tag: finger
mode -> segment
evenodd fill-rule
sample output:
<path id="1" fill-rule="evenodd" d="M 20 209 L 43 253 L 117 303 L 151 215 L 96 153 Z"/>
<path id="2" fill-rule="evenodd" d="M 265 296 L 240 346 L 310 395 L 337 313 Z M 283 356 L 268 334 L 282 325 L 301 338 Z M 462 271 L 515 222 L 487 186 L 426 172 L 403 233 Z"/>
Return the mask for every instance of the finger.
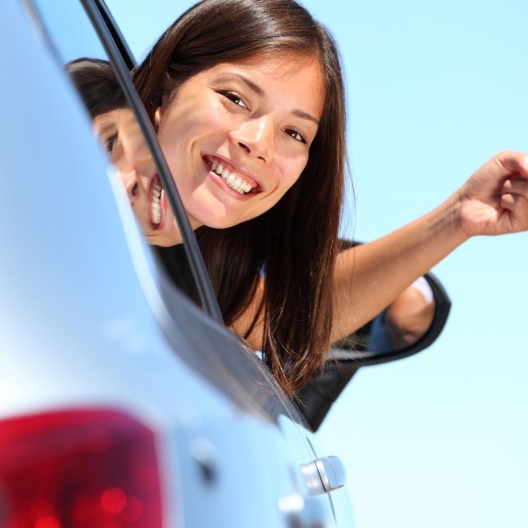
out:
<path id="1" fill-rule="evenodd" d="M 524 153 L 517 152 L 511 151 L 505 151 L 500 153 L 495 157 L 496 161 L 500 163 L 505 170 L 513 174 L 518 173 L 524 176 L 528 177 L 528 154 Z"/>
<path id="2" fill-rule="evenodd" d="M 528 201 L 525 196 L 514 194 L 504 194 L 501 198 L 501 206 L 505 211 L 509 211 L 509 220 L 511 227 L 510 232 L 524 231 L 524 230 L 528 229 Z"/>
<path id="3" fill-rule="evenodd" d="M 501 206 L 512 211 L 515 209 L 520 209 L 521 207 L 528 210 L 528 196 L 523 193 L 519 194 L 515 193 L 506 193 L 501 196 Z"/>
<path id="4" fill-rule="evenodd" d="M 510 193 L 514 194 L 521 195 L 528 197 L 528 179 L 524 178 L 520 176 L 516 176 L 508 179 L 505 181 L 501 190 L 501 194 L 505 194 Z"/>
<path id="5" fill-rule="evenodd" d="M 507 179 L 501 189 L 505 192 L 513 192 L 516 194 L 526 194 L 528 190 L 528 179 L 520 175 L 516 175 Z"/>
<path id="6" fill-rule="evenodd" d="M 514 210 L 518 199 L 518 195 L 509 194 L 505 194 L 501 196 L 501 200 L 500 204 L 503 209 L 507 209 L 511 211 L 513 211 Z"/>

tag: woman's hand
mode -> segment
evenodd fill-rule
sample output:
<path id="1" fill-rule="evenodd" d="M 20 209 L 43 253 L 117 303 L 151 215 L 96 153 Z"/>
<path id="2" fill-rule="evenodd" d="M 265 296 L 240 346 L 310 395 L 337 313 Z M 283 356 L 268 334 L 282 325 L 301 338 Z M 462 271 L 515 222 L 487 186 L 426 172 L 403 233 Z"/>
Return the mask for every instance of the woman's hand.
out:
<path id="1" fill-rule="evenodd" d="M 459 203 L 460 227 L 465 236 L 486 235 L 496 235 L 519 232 L 528 230 L 528 154 L 506 151 L 498 154 L 477 170 L 456 194 Z"/>

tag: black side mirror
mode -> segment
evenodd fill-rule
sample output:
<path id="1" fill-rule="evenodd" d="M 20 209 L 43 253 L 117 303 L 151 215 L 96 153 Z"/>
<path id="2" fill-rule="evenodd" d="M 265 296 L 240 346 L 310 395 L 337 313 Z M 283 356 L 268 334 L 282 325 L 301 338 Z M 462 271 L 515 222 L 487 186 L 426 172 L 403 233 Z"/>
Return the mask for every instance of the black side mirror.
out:
<path id="1" fill-rule="evenodd" d="M 450 299 L 440 282 L 432 273 L 428 273 L 420 280 L 419 290 L 425 285 L 431 291 L 424 294 L 425 301 L 410 318 L 401 317 L 404 304 L 390 306 L 360 330 L 333 344 L 326 363 L 321 373 L 308 383 L 298 395 L 298 407 L 312 430 L 316 431 L 343 390 L 355 373 L 362 367 L 389 362 L 413 355 L 427 348 L 438 338 L 446 323 L 451 305 Z M 351 243 L 344 241 L 345 247 L 350 247 Z"/>
<path id="2" fill-rule="evenodd" d="M 363 327 L 356 332 L 333 344 L 329 361 L 339 361 L 339 363 L 353 364 L 358 367 L 384 363 L 407 357 L 423 350 L 431 345 L 437 338 L 443 329 L 447 320 L 451 306 L 451 302 L 440 281 L 430 272 L 422 278 L 430 289 L 431 300 L 425 310 L 420 306 L 420 312 L 428 312 L 413 331 L 408 328 L 404 328 L 404 324 L 395 325 L 390 321 L 395 318 L 391 315 L 392 305 Z"/>

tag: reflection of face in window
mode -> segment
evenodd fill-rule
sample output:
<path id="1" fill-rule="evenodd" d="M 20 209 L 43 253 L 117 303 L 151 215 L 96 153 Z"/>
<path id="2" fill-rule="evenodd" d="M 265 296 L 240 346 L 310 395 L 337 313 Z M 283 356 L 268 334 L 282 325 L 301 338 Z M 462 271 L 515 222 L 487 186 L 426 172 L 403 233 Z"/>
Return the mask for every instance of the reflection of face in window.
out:
<path id="1" fill-rule="evenodd" d="M 165 194 L 162 190 L 156 170 L 149 150 L 145 142 L 140 128 L 131 110 L 126 108 L 120 108 L 94 116 L 93 122 L 95 130 L 111 159 L 120 172 L 136 216 L 149 243 L 162 246 L 172 245 L 175 238 L 179 238 L 179 232 L 171 208 L 167 206 Z"/>
<path id="2" fill-rule="evenodd" d="M 143 138 L 142 133 L 133 113 L 129 108 L 111 65 L 105 60 L 82 58 L 68 63 L 66 68 L 81 96 L 93 120 L 95 130 L 111 159 L 121 174 L 137 218 L 150 244 L 169 247 L 181 238 L 171 209 L 166 202 L 152 158 Z"/>

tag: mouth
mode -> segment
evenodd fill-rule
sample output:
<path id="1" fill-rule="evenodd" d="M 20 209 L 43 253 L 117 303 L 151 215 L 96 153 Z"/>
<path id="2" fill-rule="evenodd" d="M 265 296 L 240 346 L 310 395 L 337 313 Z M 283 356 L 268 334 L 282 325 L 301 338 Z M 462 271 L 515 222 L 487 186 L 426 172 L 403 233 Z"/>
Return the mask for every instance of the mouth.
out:
<path id="1" fill-rule="evenodd" d="M 243 195 L 259 192 L 259 185 L 249 177 L 240 173 L 233 167 L 229 165 L 226 161 L 215 158 L 209 156 L 205 156 L 204 159 L 210 170 L 223 180 L 230 188 Z"/>
<path id="2" fill-rule="evenodd" d="M 151 181 L 149 191 L 149 218 L 153 229 L 159 229 L 164 218 L 165 200 L 165 193 L 158 175 L 156 174 Z"/>

